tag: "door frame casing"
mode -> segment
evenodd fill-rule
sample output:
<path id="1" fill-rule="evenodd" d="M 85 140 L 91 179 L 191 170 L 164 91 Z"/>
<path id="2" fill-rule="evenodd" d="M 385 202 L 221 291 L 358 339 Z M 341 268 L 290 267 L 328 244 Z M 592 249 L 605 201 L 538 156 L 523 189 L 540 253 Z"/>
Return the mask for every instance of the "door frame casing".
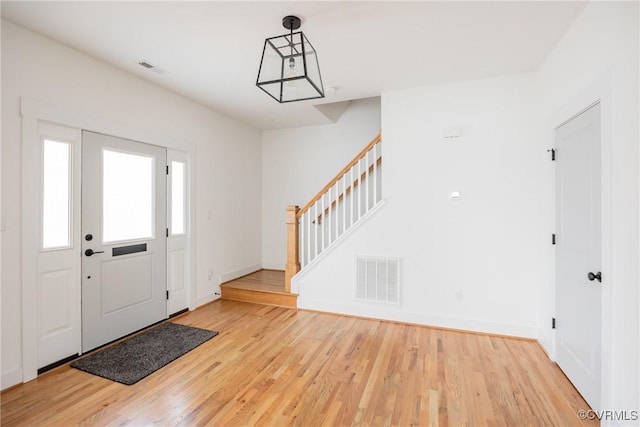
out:
<path id="1" fill-rule="evenodd" d="M 605 73 L 590 85 L 582 90 L 550 116 L 550 120 L 547 127 L 549 134 L 549 139 L 555 146 L 555 131 L 563 124 L 576 117 L 582 112 L 599 102 L 600 106 L 600 119 L 601 133 L 600 138 L 601 172 L 601 258 L 603 275 L 601 309 L 601 369 L 600 373 L 601 377 L 600 404 L 603 409 L 611 407 L 613 388 L 613 370 L 611 353 L 609 349 L 613 348 L 612 335 L 612 315 L 613 311 L 611 289 L 612 243 L 611 239 L 612 233 L 611 215 L 612 197 L 612 144 L 611 77 L 610 73 Z M 557 292 L 555 250 L 551 253 L 550 260 L 552 273 L 551 278 L 552 287 L 550 304 L 552 317 L 557 318 L 555 296 Z M 557 221 L 557 214 L 555 202 L 556 192 L 555 166 L 552 173 L 552 208 L 551 229 L 553 234 Z M 556 362 L 557 344 L 557 337 L 556 330 L 552 329 L 550 342 L 549 355 L 552 360 Z"/>
<path id="2" fill-rule="evenodd" d="M 94 117 L 83 112 L 49 104 L 22 96 L 20 108 L 22 119 L 22 165 L 21 169 L 22 191 L 22 237 L 22 270 L 22 383 L 36 379 L 38 368 L 38 311 L 33 301 L 37 301 L 37 278 L 33 273 L 33 266 L 40 247 L 39 227 L 32 225 L 40 222 L 39 178 L 38 164 L 40 143 L 39 132 L 39 122 L 43 121 L 80 130 L 84 129 L 159 146 L 187 153 L 188 182 L 193 183 L 195 176 L 194 160 L 196 153 L 196 144 L 180 138 L 144 131 L 117 121 Z M 195 195 L 193 191 L 196 185 L 190 184 L 188 197 L 189 239 L 189 259 L 187 275 L 191 278 L 195 277 Z M 189 310 L 195 309 L 195 287 L 193 281 L 189 279 Z M 78 257 L 82 256 L 78 249 Z"/>

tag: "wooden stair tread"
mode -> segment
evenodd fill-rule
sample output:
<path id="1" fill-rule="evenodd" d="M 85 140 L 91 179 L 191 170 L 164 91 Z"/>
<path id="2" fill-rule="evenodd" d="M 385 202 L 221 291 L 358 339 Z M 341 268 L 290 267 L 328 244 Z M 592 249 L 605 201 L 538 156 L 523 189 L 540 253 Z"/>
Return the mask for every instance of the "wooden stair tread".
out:
<path id="1" fill-rule="evenodd" d="M 228 289 L 233 289 L 242 290 L 261 293 L 265 293 L 281 295 L 293 295 L 297 296 L 297 294 L 284 292 L 285 291 L 277 291 L 265 289 L 259 289 L 247 286 L 230 284 L 226 283 L 221 285 L 221 288 Z"/>
<path id="2" fill-rule="evenodd" d="M 222 300 L 229 300 L 247 302 L 291 308 L 297 308 L 297 294 L 289 293 L 285 291 L 284 278 L 284 272 L 272 270 L 260 270 L 258 271 L 222 284 L 220 285 Z"/>

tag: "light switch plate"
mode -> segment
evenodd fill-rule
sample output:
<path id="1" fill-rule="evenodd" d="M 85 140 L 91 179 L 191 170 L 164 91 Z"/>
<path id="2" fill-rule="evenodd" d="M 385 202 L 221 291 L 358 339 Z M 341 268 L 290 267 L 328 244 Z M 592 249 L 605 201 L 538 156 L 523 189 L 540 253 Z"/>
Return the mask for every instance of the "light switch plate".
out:
<path id="1" fill-rule="evenodd" d="M 443 129 L 443 138 L 448 138 L 446 139 L 455 138 L 459 138 L 461 135 L 461 128 L 458 126 L 450 126 Z"/>

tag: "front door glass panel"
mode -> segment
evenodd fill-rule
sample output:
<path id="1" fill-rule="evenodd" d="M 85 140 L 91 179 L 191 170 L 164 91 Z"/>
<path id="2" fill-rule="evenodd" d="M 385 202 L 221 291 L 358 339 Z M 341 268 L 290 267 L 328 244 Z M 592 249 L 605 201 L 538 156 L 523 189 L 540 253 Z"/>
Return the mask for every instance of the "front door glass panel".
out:
<path id="1" fill-rule="evenodd" d="M 154 236 L 155 212 L 154 157 L 117 151 L 103 148 L 103 196 L 102 200 L 103 212 L 103 242 L 107 243 L 151 238 Z"/>

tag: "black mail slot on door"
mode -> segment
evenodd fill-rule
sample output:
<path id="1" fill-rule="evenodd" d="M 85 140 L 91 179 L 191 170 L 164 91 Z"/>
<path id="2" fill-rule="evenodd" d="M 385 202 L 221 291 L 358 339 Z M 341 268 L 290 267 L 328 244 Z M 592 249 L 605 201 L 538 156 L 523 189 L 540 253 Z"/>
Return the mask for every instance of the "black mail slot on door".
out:
<path id="1" fill-rule="evenodd" d="M 144 244 L 139 244 L 133 245 L 114 248 L 112 248 L 112 256 L 117 256 L 147 251 L 147 245 L 146 243 Z"/>

